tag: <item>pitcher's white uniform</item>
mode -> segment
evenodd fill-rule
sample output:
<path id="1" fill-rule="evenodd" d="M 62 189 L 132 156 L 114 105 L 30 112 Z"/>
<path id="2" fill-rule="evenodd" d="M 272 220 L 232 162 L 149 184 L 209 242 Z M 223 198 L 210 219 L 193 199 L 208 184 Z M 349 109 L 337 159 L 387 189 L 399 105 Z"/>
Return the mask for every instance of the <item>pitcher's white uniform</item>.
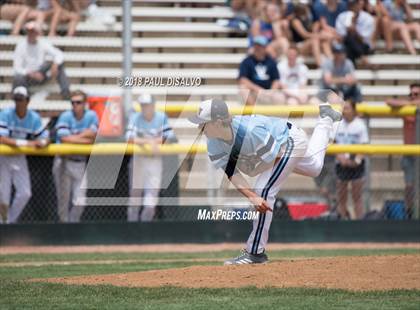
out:
<path id="1" fill-rule="evenodd" d="M 156 206 L 158 202 L 162 175 L 162 156 L 146 156 L 136 155 L 132 157 L 129 165 L 130 197 L 131 202 L 127 212 L 127 217 L 128 221 L 138 221 L 140 207 L 142 204 L 143 208 L 141 214 L 141 221 L 151 221 L 154 215 Z M 164 141 L 174 136 L 174 132 L 169 125 L 167 115 L 159 111 L 155 111 L 153 119 L 150 122 L 144 119 L 141 113 L 135 113 L 130 119 L 126 135 L 127 140 L 134 137 L 147 138 L 157 138 L 161 137 Z"/>
<path id="2" fill-rule="evenodd" d="M 70 155 L 66 156 L 56 156 L 54 160 L 53 169 L 53 173 L 57 196 L 58 211 L 58 215 L 61 222 L 79 222 L 84 209 L 84 200 L 86 196 L 86 191 L 82 185 L 84 179 L 87 157 L 82 155 Z M 86 129 L 90 129 L 94 132 L 97 132 L 98 126 L 98 119 L 96 113 L 90 110 L 85 110 L 83 117 L 79 120 L 75 118 L 73 111 L 67 111 L 62 113 L 59 118 L 56 125 L 57 139 L 56 143 L 61 143 L 61 138 L 65 136 L 72 135 L 80 133 Z M 72 197 L 72 207 L 70 210 L 70 197 Z"/>
<path id="3" fill-rule="evenodd" d="M 237 161 L 243 160 L 257 164 L 263 161 L 269 163 L 275 160 L 278 154 L 282 154 L 280 159 L 276 160 L 272 168 L 265 171 L 258 176 L 255 186 L 255 192 L 267 201 L 273 210 L 276 196 L 289 175 L 293 172 L 303 175 L 313 177 L 317 176 L 321 171 L 328 142 L 333 123 L 331 117 L 320 118 L 309 141 L 305 132 L 301 129 L 281 118 L 254 115 L 250 116 L 236 116 L 232 118 L 233 144 L 230 145 L 220 139 L 208 138 L 207 145 L 210 159 L 216 168 L 225 168 L 228 163 L 232 148 L 241 122 L 246 127 L 246 131 Z M 259 213 L 258 219 L 253 221 L 253 229 L 248 239 L 246 249 L 248 253 L 255 254 L 263 253 L 268 240 L 270 226 L 273 214 L 271 211 L 264 213 Z"/>
<path id="4" fill-rule="evenodd" d="M 9 206 L 7 223 L 15 223 L 32 195 L 31 189 L 30 176 L 25 155 L 14 155 L 12 156 L 0 156 L 0 204 Z M 15 108 L 9 108 L 0 112 L 0 136 L 9 137 L 15 139 L 32 140 L 48 138 L 48 131 L 43 128 L 39 114 L 32 110 L 28 109 L 25 117 L 21 119 L 17 116 Z M 13 201 L 11 203 L 11 196 L 12 184 L 15 189 L 15 193 Z"/>

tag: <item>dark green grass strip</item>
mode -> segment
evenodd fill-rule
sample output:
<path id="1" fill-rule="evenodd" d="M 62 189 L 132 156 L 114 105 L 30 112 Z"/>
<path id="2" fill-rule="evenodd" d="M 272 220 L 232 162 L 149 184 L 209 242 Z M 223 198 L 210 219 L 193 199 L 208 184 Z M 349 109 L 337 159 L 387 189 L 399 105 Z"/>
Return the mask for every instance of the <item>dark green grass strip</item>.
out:
<path id="1" fill-rule="evenodd" d="M 106 286 L 69 286 L 60 284 L 38 283 L 29 283 L 14 281 L 0 281 L 0 300 L 2 309 L 87 309 L 184 309 L 218 309 L 336 309 L 417 309 L 420 302 L 420 291 L 399 290 L 383 292 L 351 292 L 339 290 L 291 288 L 283 289 L 271 288 L 257 289 L 252 287 L 236 289 L 192 289 L 168 287 L 160 288 L 133 288 Z"/>
<path id="2" fill-rule="evenodd" d="M 185 253 L 178 253 L 174 252 L 166 253 L 80 253 L 58 254 L 14 254 L 0 255 L 0 263 L 15 262 L 36 262 L 57 261 L 106 260 L 161 259 L 220 259 L 229 258 L 238 255 L 239 249 L 236 251 L 221 251 L 207 252 Z M 293 250 L 269 251 L 268 254 L 271 259 L 280 258 L 313 257 L 338 256 L 351 256 L 374 255 L 409 254 L 420 254 L 420 249 L 400 248 L 395 249 L 339 249 L 317 250 Z"/>

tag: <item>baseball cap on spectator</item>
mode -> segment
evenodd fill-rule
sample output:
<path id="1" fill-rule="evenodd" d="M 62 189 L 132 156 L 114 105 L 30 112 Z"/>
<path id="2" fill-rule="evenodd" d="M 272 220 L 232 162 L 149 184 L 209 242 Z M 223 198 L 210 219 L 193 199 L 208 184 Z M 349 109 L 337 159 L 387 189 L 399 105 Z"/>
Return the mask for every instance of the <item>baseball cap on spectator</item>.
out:
<path id="1" fill-rule="evenodd" d="M 34 21 L 32 21 L 25 24 L 25 29 L 28 31 L 36 31 L 37 33 L 41 33 L 41 28 L 40 24 Z"/>
<path id="2" fill-rule="evenodd" d="M 13 91 L 13 99 L 28 99 L 29 97 L 29 93 L 26 87 L 22 86 L 17 86 Z"/>
<path id="3" fill-rule="evenodd" d="M 343 45 L 338 43 L 334 43 L 332 47 L 333 54 L 334 53 L 345 53 L 346 51 L 345 47 Z"/>
<path id="4" fill-rule="evenodd" d="M 223 100 L 217 99 L 210 99 L 200 103 L 199 108 L 197 114 L 193 116 L 188 118 L 189 121 L 196 124 L 202 124 L 213 121 L 219 120 L 224 120 L 229 118 L 229 113 L 227 105 Z"/>
<path id="5" fill-rule="evenodd" d="M 154 98 L 149 94 L 143 94 L 138 97 L 138 103 L 140 103 L 142 105 L 154 104 L 155 102 Z"/>
<path id="6" fill-rule="evenodd" d="M 268 44 L 268 39 L 266 37 L 262 36 L 257 36 L 253 38 L 253 45 L 267 46 Z"/>

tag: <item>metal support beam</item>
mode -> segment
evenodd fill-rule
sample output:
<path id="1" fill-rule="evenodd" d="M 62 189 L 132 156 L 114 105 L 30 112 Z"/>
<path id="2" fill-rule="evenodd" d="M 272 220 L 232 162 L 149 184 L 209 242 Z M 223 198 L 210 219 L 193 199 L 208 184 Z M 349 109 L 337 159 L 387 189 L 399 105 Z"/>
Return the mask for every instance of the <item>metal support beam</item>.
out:
<path id="1" fill-rule="evenodd" d="M 131 76 L 132 68 L 132 15 L 131 11 L 132 7 L 132 0 L 122 0 L 123 12 L 123 33 L 122 31 L 123 39 L 123 78 Z M 132 108 L 132 98 L 131 87 L 124 88 L 124 93 L 123 99 L 125 114 L 126 116 L 130 115 L 130 111 Z"/>

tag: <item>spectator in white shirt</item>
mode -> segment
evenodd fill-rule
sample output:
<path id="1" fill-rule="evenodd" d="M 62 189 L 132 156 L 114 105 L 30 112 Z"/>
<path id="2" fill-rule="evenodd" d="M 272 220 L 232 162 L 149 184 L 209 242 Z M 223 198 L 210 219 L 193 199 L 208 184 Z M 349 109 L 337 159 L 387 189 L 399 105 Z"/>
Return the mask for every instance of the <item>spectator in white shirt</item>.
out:
<path id="1" fill-rule="evenodd" d="M 356 219 L 361 219 L 364 213 L 362 199 L 362 194 L 364 183 L 365 166 L 364 161 L 364 156 L 361 154 L 350 154 L 346 153 L 336 155 L 336 171 L 338 179 L 337 186 L 338 212 L 342 218 L 350 218 L 347 206 L 347 197 L 348 187 L 351 183 L 351 191 L 355 214 Z M 337 144 L 367 144 L 369 141 L 367 128 L 363 120 L 357 117 L 356 106 L 354 102 L 347 101 L 342 108 L 343 119 L 339 124 L 335 139 Z"/>
<path id="2" fill-rule="evenodd" d="M 308 97 L 306 93 L 305 95 L 304 89 L 307 84 L 308 78 L 308 68 L 299 57 L 299 52 L 295 46 L 291 46 L 288 50 L 287 55 L 287 59 L 282 60 L 279 64 L 278 68 L 280 75 L 280 81 L 283 92 L 286 98 L 285 98 L 287 105 L 307 104 Z"/>
<path id="3" fill-rule="evenodd" d="M 41 31 L 40 25 L 34 22 L 30 22 L 24 27 L 27 31 L 27 37 L 19 42 L 16 46 L 14 53 L 14 57 L 13 66 L 14 72 L 13 89 L 19 86 L 23 86 L 28 87 L 45 83 L 50 79 L 56 79 L 59 84 L 63 98 L 68 99 L 70 94 L 68 77 L 65 74 L 63 64 L 64 59 L 61 51 L 53 46 L 49 41 L 43 38 L 38 38 Z"/>
<path id="4" fill-rule="evenodd" d="M 350 0 L 348 3 L 348 11 L 343 12 L 337 17 L 336 26 L 337 33 L 341 36 L 347 51 L 347 56 L 354 63 L 359 57 L 365 63 L 367 63 L 365 56 L 371 53 L 372 40 L 375 30 L 375 20 L 370 14 L 362 10 L 362 1 Z"/>

